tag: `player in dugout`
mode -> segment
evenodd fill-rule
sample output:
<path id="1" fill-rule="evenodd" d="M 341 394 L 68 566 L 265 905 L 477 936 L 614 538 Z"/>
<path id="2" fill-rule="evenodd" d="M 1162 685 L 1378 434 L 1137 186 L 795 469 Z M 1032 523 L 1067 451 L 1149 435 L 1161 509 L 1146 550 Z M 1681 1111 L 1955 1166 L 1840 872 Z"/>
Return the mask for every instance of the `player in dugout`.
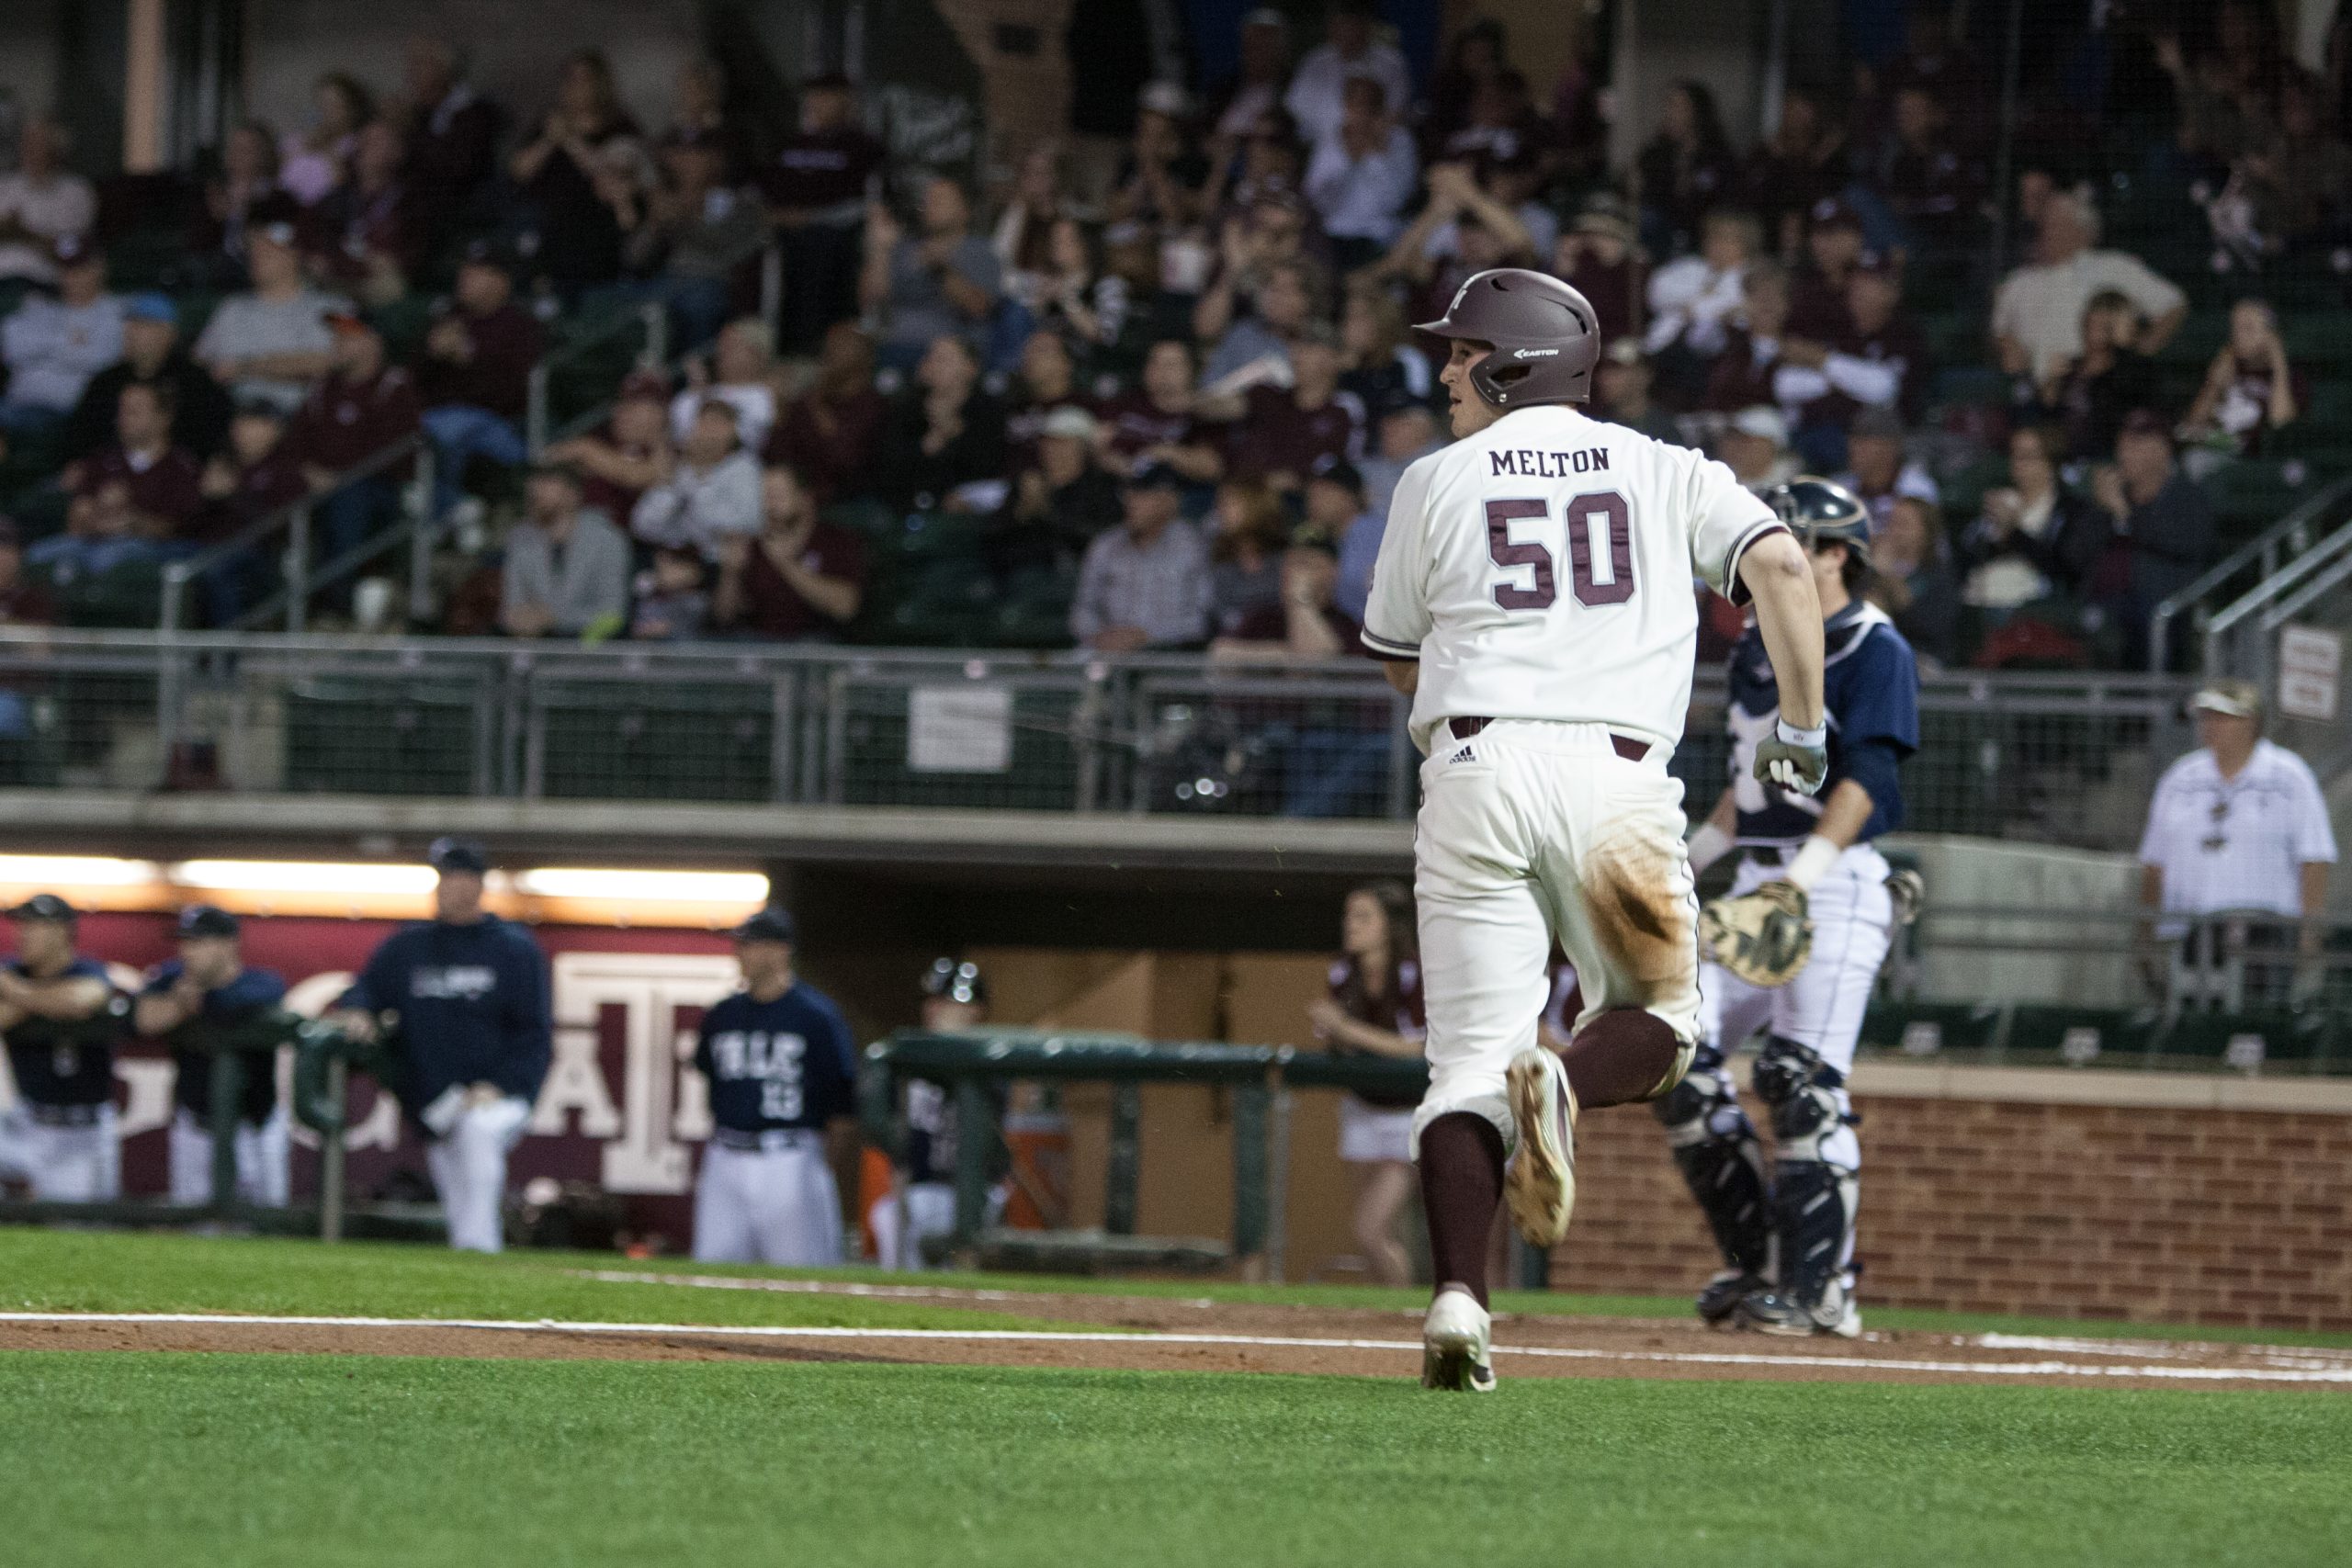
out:
<path id="1" fill-rule="evenodd" d="M 0 1034 L 5 1034 L 19 1100 L 0 1116 L 0 1179 L 23 1180 L 37 1201 L 104 1201 L 119 1196 L 119 1168 L 113 1091 L 113 1051 L 128 1023 L 129 1003 L 110 983 L 102 964 L 76 952 L 77 913 L 63 898 L 41 892 L 6 913 L 17 928 L 18 952 L 0 966 Z"/>
<path id="2" fill-rule="evenodd" d="M 478 843 L 446 836 L 431 844 L 426 859 L 438 874 L 433 919 L 406 926 L 385 940 L 338 1003 L 331 1020 L 360 1041 L 395 1035 L 401 1050 L 390 1087 L 408 1117 L 424 1132 L 428 1168 L 447 1217 L 452 1247 L 494 1253 L 503 1248 L 503 1208 L 509 1153 L 522 1136 L 551 1061 L 552 1036 L 548 964 L 529 932 L 484 908 L 487 854 Z"/>
<path id="3" fill-rule="evenodd" d="M 184 1040 L 189 1023 L 232 1025 L 281 1004 L 288 989 L 280 975 L 244 964 L 238 918 L 212 905 L 195 905 L 181 910 L 175 925 L 179 956 L 155 966 L 135 1002 L 133 1018 L 140 1034 L 162 1038 L 173 1046 L 175 1109 L 168 1143 L 169 1197 L 176 1204 L 200 1204 L 209 1200 L 212 1159 L 212 1056 Z M 290 1118 L 277 1098 L 272 1060 L 248 1059 L 234 1137 L 237 1195 L 246 1202 L 282 1208 L 289 1198 Z"/>

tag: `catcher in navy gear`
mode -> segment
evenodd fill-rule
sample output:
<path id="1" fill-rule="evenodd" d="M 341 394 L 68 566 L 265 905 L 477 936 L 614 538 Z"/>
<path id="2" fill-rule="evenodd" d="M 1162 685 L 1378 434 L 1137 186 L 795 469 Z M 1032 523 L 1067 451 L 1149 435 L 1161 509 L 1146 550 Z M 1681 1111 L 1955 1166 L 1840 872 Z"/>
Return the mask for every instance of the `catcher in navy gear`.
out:
<path id="1" fill-rule="evenodd" d="M 1777 726 L 1779 694 L 1760 636 L 1751 627 L 1730 655 L 1728 721 L 1735 745 L 1730 784 L 1688 845 L 1694 870 L 1733 852 L 1741 857 L 1730 895 L 1702 911 L 1702 1041 L 1689 1075 L 1654 1107 L 1690 1190 L 1707 1217 L 1726 1265 L 1697 1302 L 1703 1318 L 1786 1335 L 1859 1333 L 1852 1262 L 1860 1158 L 1847 1083 L 1867 1001 L 1896 926 L 1917 905 L 1916 877 L 1894 875 L 1872 841 L 1903 822 L 1899 766 L 1918 746 L 1917 679 L 1914 652 L 1885 615 L 1860 596 L 1870 575 L 1870 520 L 1858 500 L 1836 483 L 1801 476 L 1763 496 L 1807 549 L 1824 613 L 1829 771 L 1818 796 L 1788 790 L 1754 776 L 1753 754 Z M 1759 1032 L 1765 1036 L 1753 1083 L 1773 1122 L 1776 1157 L 1769 1175 L 1756 1131 L 1738 1103 L 1724 1056 Z"/>

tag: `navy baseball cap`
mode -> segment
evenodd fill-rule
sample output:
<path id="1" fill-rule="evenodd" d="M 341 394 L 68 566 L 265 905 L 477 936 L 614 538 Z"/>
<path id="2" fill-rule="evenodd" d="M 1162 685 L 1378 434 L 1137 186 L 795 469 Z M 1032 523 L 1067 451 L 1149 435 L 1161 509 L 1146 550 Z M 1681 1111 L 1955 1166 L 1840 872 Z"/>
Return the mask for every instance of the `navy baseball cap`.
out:
<path id="1" fill-rule="evenodd" d="M 796 939 L 797 929 L 794 918 L 788 910 L 779 906 L 769 906 L 755 913 L 736 928 L 733 935 L 739 942 L 793 942 Z"/>
<path id="2" fill-rule="evenodd" d="M 78 918 L 78 912 L 61 897 L 49 893 L 39 893 L 6 912 L 8 919 L 19 922 L 48 922 L 72 925 Z"/>
<path id="3" fill-rule="evenodd" d="M 989 998 L 987 982 L 977 964 L 943 956 L 933 962 L 922 981 L 922 990 L 926 997 L 944 999 L 958 1003 L 985 1005 Z"/>
<path id="4" fill-rule="evenodd" d="M 1125 488 L 1132 490 L 1165 490 L 1180 491 L 1185 488 L 1185 480 L 1172 467 L 1155 461 L 1138 463 L 1125 481 Z"/>
<path id="5" fill-rule="evenodd" d="M 444 836 L 434 840 L 427 850 L 426 862 L 434 870 L 446 874 L 455 872 L 479 875 L 485 874 L 489 868 L 488 857 L 482 846 L 474 840 L 452 836 Z"/>
<path id="6" fill-rule="evenodd" d="M 236 916 L 216 906 L 200 904 L 187 907 L 180 911 L 175 921 L 175 935 L 182 939 L 236 937 L 242 925 Z"/>

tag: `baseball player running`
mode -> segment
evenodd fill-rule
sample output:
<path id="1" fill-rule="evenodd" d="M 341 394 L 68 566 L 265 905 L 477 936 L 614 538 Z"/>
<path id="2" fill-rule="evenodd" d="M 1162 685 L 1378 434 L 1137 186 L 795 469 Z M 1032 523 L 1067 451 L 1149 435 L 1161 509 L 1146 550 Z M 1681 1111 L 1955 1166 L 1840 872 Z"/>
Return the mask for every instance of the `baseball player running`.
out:
<path id="1" fill-rule="evenodd" d="M 1752 627 L 1730 654 L 1728 722 L 1734 741 L 1733 780 L 1688 845 L 1693 875 L 1730 852 L 1742 856 L 1730 895 L 1702 913 L 1702 1043 L 1684 1081 L 1653 1107 L 1692 1194 L 1709 1221 L 1726 1267 L 1698 1296 L 1697 1310 L 1708 1321 L 1792 1336 L 1860 1333 L 1851 1269 L 1860 1151 L 1846 1085 L 1865 1010 L 1902 904 L 1917 900 L 1916 874 L 1894 878 L 1871 840 L 1902 824 L 1898 765 L 1918 747 L 1918 682 L 1913 650 L 1883 612 L 1858 597 L 1870 571 L 1868 515 L 1854 495 L 1829 481 L 1804 476 L 1763 494 L 1806 550 L 1826 622 L 1825 687 L 1830 742 L 1827 784 L 1817 799 L 1750 776 L 1752 759 L 1778 730 L 1780 694 L 1765 639 Z M 1753 1077 L 1772 1121 L 1775 1159 L 1769 1186 L 1757 1132 L 1738 1105 L 1724 1055 L 1760 1030 L 1767 1033 Z"/>
<path id="2" fill-rule="evenodd" d="M 1582 1111 L 1663 1096 L 1680 1079 L 1699 1035 L 1695 903 L 1682 844 L 1681 785 L 1666 770 L 1688 705 L 1698 630 L 1692 572 L 1736 601 L 1752 600 L 1782 691 L 1781 719 L 1756 750 L 1758 771 L 1799 792 L 1817 788 L 1828 765 L 1821 702 L 1821 618 L 1806 558 L 1784 524 L 1717 462 L 1580 414 L 1601 344 L 1591 306 L 1577 291 L 1544 275 L 1507 267 L 1473 276 L 1427 332 L 1453 341 L 1443 374 L 1457 443 L 1411 465 L 1398 485 L 1376 565 L 1362 639 L 1413 703 L 1410 729 L 1426 756 L 1417 843 L 1417 887 L 1431 1083 L 1414 1122 L 1437 1290 L 1425 1323 L 1424 1385 L 1469 1392 L 1492 1388 L 1486 1258 L 1489 1230 L 1507 1187 L 1512 1218 L 1530 1243 L 1548 1250 L 1562 1239 L 1574 1207 L 1574 1122 Z M 1563 1054 L 1538 1043 L 1555 941 L 1576 970 L 1585 1003 Z"/>
<path id="3" fill-rule="evenodd" d="M 855 1055 L 846 1022 L 831 998 L 797 979 L 792 963 L 796 927 L 788 911 L 773 906 L 752 916 L 734 933 L 744 987 L 709 1008 L 702 1021 L 694 1064 L 707 1077 L 714 1130 L 705 1154 L 695 1197 L 694 1257 L 700 1261 L 825 1267 L 842 1262 L 842 1206 L 833 1167 L 853 1156 Z"/>
<path id="4" fill-rule="evenodd" d="M 552 1033 L 548 963 L 528 931 L 486 910 L 482 901 L 488 862 L 482 847 L 469 840 L 443 837 L 429 846 L 427 860 L 438 874 L 433 920 L 405 927 L 386 939 L 339 1002 L 333 1020 L 357 1040 L 374 1040 L 387 1024 L 397 1032 L 401 1049 L 391 1088 L 405 1111 L 425 1132 L 427 1165 L 447 1214 L 450 1245 L 458 1250 L 501 1251 L 508 1156 L 521 1138 L 552 1058 Z"/>
<path id="5" fill-rule="evenodd" d="M 99 1201 L 119 1196 L 119 1166 L 113 1093 L 113 1048 L 128 1026 L 129 1002 L 112 986 L 102 964 L 76 953 L 77 913 L 63 898 L 43 892 L 6 913 L 17 928 L 18 953 L 0 966 L 0 1034 L 4 1034 L 19 1100 L 0 1116 L 0 1176 L 26 1180 L 36 1201 Z"/>
<path id="6" fill-rule="evenodd" d="M 241 949 L 241 924 L 235 916 L 212 905 L 194 905 L 182 910 L 175 922 L 179 956 L 155 967 L 134 1004 L 134 1019 L 139 1033 L 164 1038 L 174 1044 L 175 1109 L 168 1137 L 169 1199 L 175 1204 L 205 1204 L 211 1197 L 213 1143 L 211 1133 L 212 1055 L 183 1046 L 176 1037 L 192 1021 L 229 1024 L 281 1004 L 288 987 L 276 972 L 245 966 Z M 246 1202 L 281 1208 L 288 1201 L 290 1131 L 288 1111 L 278 1102 L 273 1064 L 266 1058 L 248 1060 L 234 1139 L 236 1193 Z"/>
<path id="7" fill-rule="evenodd" d="M 958 1156 L 958 1117 L 954 1097 L 939 1084 L 915 1078 L 904 1088 L 905 1141 L 889 1191 L 877 1198 L 866 1213 L 880 1265 L 890 1269 L 919 1270 L 927 1266 L 922 1250 L 925 1238 L 951 1235 L 956 1224 L 956 1167 Z M 977 964 L 943 955 L 934 961 L 921 981 L 922 1028 L 936 1033 L 974 1028 L 987 1021 L 989 998 L 986 979 Z"/>

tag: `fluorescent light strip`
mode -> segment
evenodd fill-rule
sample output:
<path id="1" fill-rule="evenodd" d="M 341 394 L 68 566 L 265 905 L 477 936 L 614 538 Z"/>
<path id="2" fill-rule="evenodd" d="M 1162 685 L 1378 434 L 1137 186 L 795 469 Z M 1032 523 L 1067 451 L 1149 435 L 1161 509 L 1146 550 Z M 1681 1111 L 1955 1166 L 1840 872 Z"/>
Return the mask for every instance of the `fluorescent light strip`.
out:
<path id="1" fill-rule="evenodd" d="M 41 886 L 132 886 L 154 883 L 162 874 L 156 863 L 108 857 L 0 854 L 0 883 Z"/>
<path id="2" fill-rule="evenodd" d="M 532 897 L 592 900 L 712 903 L 757 906 L 769 897 L 769 878 L 759 873 L 662 871 L 551 867 L 520 871 L 512 877 L 514 892 Z"/>
<path id="3" fill-rule="evenodd" d="M 172 882 L 193 890 L 217 891 L 365 895 L 425 895 L 435 887 L 437 874 L 427 866 L 390 863 L 201 860 L 178 863 L 165 872 Z"/>

